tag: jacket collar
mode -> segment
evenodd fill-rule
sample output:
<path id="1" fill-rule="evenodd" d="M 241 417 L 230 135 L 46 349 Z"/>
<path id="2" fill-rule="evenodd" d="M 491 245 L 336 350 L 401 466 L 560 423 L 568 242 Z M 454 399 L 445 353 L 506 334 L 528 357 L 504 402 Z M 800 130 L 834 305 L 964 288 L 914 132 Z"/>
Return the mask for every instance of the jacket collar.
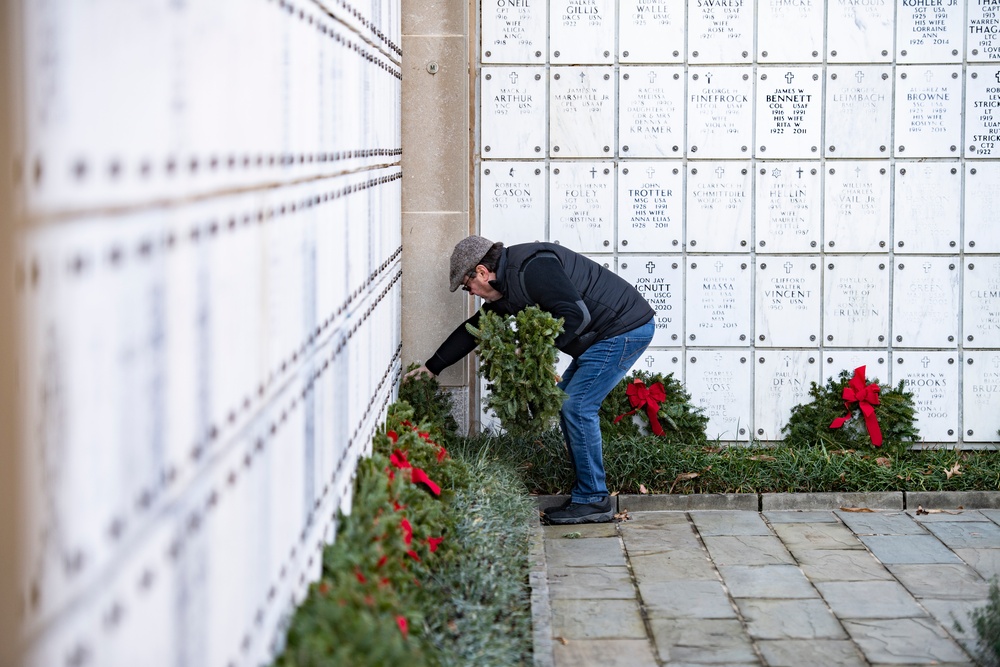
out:
<path id="1" fill-rule="evenodd" d="M 503 248 L 496 272 L 496 278 L 488 283 L 495 289 L 506 296 L 506 290 L 504 287 L 506 280 L 506 272 L 508 263 L 507 248 Z"/>

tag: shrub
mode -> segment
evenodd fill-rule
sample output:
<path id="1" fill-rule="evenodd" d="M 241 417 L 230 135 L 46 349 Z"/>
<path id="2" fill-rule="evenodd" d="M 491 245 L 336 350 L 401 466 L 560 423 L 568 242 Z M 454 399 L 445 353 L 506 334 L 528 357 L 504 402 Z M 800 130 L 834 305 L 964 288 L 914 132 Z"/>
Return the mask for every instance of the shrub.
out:
<path id="1" fill-rule="evenodd" d="M 1000 589 L 995 578 L 991 582 L 986 605 L 973 611 L 970 617 L 977 636 L 977 645 L 982 663 L 988 665 L 1000 665 Z M 965 631 L 956 620 L 955 625 L 959 632 Z"/>
<path id="2" fill-rule="evenodd" d="M 439 438 L 446 444 L 453 441 L 457 435 L 458 425 L 453 415 L 453 404 L 450 395 L 442 389 L 437 378 L 429 374 L 420 374 L 403 378 L 398 395 L 399 400 L 411 406 L 418 421 L 427 423 L 439 431 Z M 419 367 L 415 362 L 406 369 L 411 371 Z"/>

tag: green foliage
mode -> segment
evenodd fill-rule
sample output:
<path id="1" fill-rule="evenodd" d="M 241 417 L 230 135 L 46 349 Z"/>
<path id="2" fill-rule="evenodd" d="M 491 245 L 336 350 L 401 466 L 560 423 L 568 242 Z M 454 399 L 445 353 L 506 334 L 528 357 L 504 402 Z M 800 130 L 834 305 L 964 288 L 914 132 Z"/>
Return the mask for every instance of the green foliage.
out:
<path id="1" fill-rule="evenodd" d="M 830 424 L 837 418 L 847 414 L 843 398 L 843 389 L 848 383 L 852 374 L 844 370 L 837 379 L 830 378 L 824 388 L 813 382 L 809 392 L 813 402 L 794 407 L 789 421 L 781 431 L 787 434 L 784 445 L 791 447 L 825 446 L 833 449 L 862 448 L 873 448 L 862 413 L 855 402 L 851 409 L 851 419 L 837 429 L 831 429 Z M 875 407 L 875 413 L 884 439 L 881 451 L 888 453 L 897 453 L 910 447 L 918 440 L 918 430 L 915 425 L 915 411 L 912 393 L 904 390 L 904 382 L 900 383 L 896 388 L 880 390 L 880 404 Z M 879 384 L 877 379 L 867 379 L 868 383 Z"/>
<path id="2" fill-rule="evenodd" d="M 445 444 L 453 441 L 457 435 L 458 425 L 452 413 L 453 406 L 450 395 L 442 389 L 436 377 L 429 374 L 420 374 L 403 378 L 399 391 L 399 400 L 405 402 L 413 408 L 414 413 L 420 421 L 428 422 L 440 430 L 439 437 Z M 417 369 L 420 364 L 413 363 L 407 368 L 407 372 Z"/>
<path id="3" fill-rule="evenodd" d="M 973 611 L 970 616 L 977 635 L 977 645 L 982 663 L 988 665 L 1000 665 L 1000 589 L 995 578 L 991 582 L 988 597 L 988 601 L 986 605 Z M 963 629 L 957 621 L 956 627 L 961 633 Z"/>
<path id="4" fill-rule="evenodd" d="M 703 443 L 707 441 L 705 431 L 709 420 L 701 410 L 691 404 L 689 395 L 671 373 L 666 375 L 639 370 L 628 375 L 617 385 L 605 399 L 600 409 L 601 430 L 607 440 L 613 435 L 628 436 L 647 435 L 651 433 L 650 421 L 645 408 L 640 408 L 635 414 L 643 426 L 639 426 L 630 415 L 614 423 L 615 418 L 636 409 L 631 405 L 626 389 L 638 378 L 648 387 L 661 382 L 667 396 L 660 404 L 657 416 L 666 440 L 693 443 Z"/>
<path id="5" fill-rule="evenodd" d="M 467 325 L 467 329 L 479 342 L 480 375 L 486 380 L 490 394 L 485 400 L 486 407 L 494 411 L 507 433 L 524 435 L 547 430 L 558 414 L 565 395 L 557 386 L 555 367 L 558 354 L 553 342 L 562 331 L 563 321 L 532 305 L 513 316 L 504 317 L 485 311 L 480 315 L 478 328 Z"/>

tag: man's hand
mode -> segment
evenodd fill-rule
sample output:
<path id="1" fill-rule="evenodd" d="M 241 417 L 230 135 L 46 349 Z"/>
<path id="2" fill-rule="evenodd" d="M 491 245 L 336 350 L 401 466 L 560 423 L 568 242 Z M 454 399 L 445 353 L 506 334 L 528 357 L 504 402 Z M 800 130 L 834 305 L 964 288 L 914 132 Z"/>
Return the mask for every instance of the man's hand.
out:
<path id="1" fill-rule="evenodd" d="M 423 374 L 433 375 L 426 367 L 425 365 L 421 365 L 421 366 L 410 371 L 404 375 L 404 380 L 412 377 L 416 377 Z"/>

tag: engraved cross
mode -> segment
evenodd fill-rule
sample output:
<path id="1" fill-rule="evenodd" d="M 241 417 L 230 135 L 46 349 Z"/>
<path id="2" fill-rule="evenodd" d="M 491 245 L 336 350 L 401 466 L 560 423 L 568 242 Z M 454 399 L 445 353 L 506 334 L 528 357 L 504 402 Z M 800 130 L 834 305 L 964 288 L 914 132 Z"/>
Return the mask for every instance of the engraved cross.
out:
<path id="1" fill-rule="evenodd" d="M 784 360 L 786 368 L 790 367 L 791 357 L 788 355 L 784 356 Z"/>
<path id="2" fill-rule="evenodd" d="M 795 266 L 789 261 L 782 266 L 786 269 L 786 274 L 790 274 L 792 269 Z"/>
<path id="3" fill-rule="evenodd" d="M 725 170 L 724 168 L 720 166 L 715 171 L 716 176 L 721 179 L 725 174 Z"/>
<path id="4" fill-rule="evenodd" d="M 648 75 L 649 79 L 649 83 L 651 84 L 655 83 L 657 76 L 656 72 L 651 70 Z"/>
<path id="5" fill-rule="evenodd" d="M 723 269 L 724 265 L 721 261 L 717 261 L 714 265 L 718 274 Z"/>
<path id="6" fill-rule="evenodd" d="M 933 265 L 929 262 L 925 262 L 922 266 L 924 270 L 925 274 L 929 272 Z"/>
<path id="7" fill-rule="evenodd" d="M 518 79 L 518 76 L 516 71 L 512 71 L 510 74 L 510 80 L 512 84 L 516 84 Z"/>
<path id="8" fill-rule="evenodd" d="M 798 177 L 801 179 L 803 171 L 804 170 L 800 167 L 797 171 Z"/>
<path id="9" fill-rule="evenodd" d="M 856 178 L 860 178 L 860 173 L 861 175 L 862 169 L 859 167 L 861 166 L 857 166 L 855 170 Z"/>
<path id="10" fill-rule="evenodd" d="M 644 360 L 646 362 L 647 366 L 651 368 L 655 360 L 655 359 L 652 355 L 648 355 Z"/>
<path id="11" fill-rule="evenodd" d="M 585 72 L 581 71 L 580 73 L 581 85 L 585 82 L 586 76 Z"/>
<path id="12" fill-rule="evenodd" d="M 648 178 L 652 179 L 656 172 L 654 168 L 649 167 L 646 172 Z"/>
<path id="13" fill-rule="evenodd" d="M 590 173 L 592 174 L 592 179 L 595 178 L 596 178 L 596 171 L 597 173 L 596 167 L 593 167 Z"/>
<path id="14" fill-rule="evenodd" d="M 934 76 L 932 72 L 933 71 L 927 70 L 925 73 L 925 79 L 928 83 L 933 80 Z"/>
<path id="15" fill-rule="evenodd" d="M 710 73 L 706 73 L 706 80 L 707 84 L 711 85 L 711 80 L 713 75 L 709 72 Z"/>
<path id="16" fill-rule="evenodd" d="M 858 84 L 861 84 L 865 77 L 864 71 L 858 70 L 855 75 L 857 80 Z"/>
<path id="17" fill-rule="evenodd" d="M 931 361 L 929 357 L 925 355 L 921 360 L 922 364 L 925 369 L 928 368 L 930 361 Z"/>
<path id="18" fill-rule="evenodd" d="M 785 77 L 788 84 L 790 85 L 794 79 L 795 78 L 793 74 L 789 71 L 790 72 L 787 72 Z"/>
<path id="19" fill-rule="evenodd" d="M 656 267 L 656 265 L 654 262 L 650 261 L 645 265 L 645 267 L 651 275 Z"/>

